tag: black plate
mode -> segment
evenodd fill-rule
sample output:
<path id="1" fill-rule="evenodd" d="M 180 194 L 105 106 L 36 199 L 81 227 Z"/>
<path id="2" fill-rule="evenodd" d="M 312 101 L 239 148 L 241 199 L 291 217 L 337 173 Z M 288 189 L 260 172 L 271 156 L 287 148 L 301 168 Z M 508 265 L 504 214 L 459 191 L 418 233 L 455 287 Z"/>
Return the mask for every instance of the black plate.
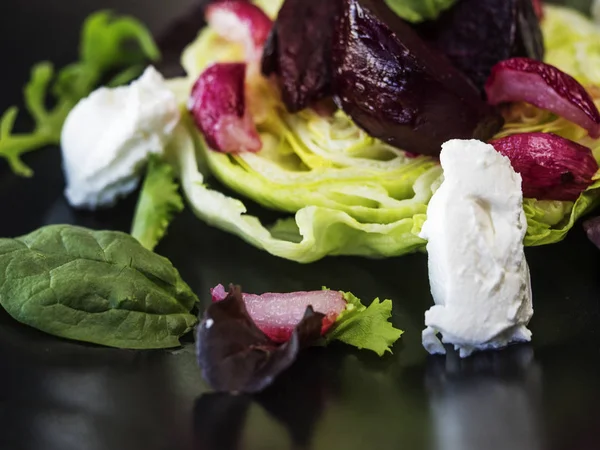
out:
<path id="1" fill-rule="evenodd" d="M 531 327 L 534 333 L 533 344 L 475 356 L 461 362 L 456 356 L 428 357 L 419 343 L 424 311 L 431 305 L 424 254 L 382 261 L 333 257 L 312 265 L 300 265 L 271 257 L 218 230 L 211 229 L 186 212 L 178 218 L 158 251 L 172 260 L 195 291 L 206 297 L 209 288 L 219 282 L 239 282 L 249 291 L 287 291 L 328 287 L 353 291 L 362 298 L 384 297 L 394 299 L 394 324 L 407 332 L 390 355 L 382 359 L 340 346 L 310 350 L 269 390 L 258 397 L 232 397 L 207 394 L 190 345 L 176 352 L 134 352 L 98 348 L 55 339 L 18 324 L 0 312 L 0 449 L 73 450 L 286 449 L 421 449 L 460 450 L 505 449 L 600 449 L 600 363 L 599 252 L 587 242 L 578 224 L 565 242 L 549 247 L 529 249 L 536 312 Z M 0 110 L 21 102 L 21 87 L 33 62 L 47 58 L 61 65 L 76 58 L 79 28 L 86 14 L 102 6 L 137 15 L 159 33 L 183 12 L 194 23 L 193 0 L 55 0 L 1 0 L 0 5 Z M 69 208 L 62 196 L 63 182 L 58 149 L 46 149 L 26 158 L 36 171 L 34 179 L 17 179 L 0 160 L 0 236 L 17 236 L 49 223 L 69 222 L 96 228 L 128 229 L 135 199 L 126 200 L 113 210 L 97 214 L 76 213 Z M 31 125 L 22 115 L 19 128 Z"/>

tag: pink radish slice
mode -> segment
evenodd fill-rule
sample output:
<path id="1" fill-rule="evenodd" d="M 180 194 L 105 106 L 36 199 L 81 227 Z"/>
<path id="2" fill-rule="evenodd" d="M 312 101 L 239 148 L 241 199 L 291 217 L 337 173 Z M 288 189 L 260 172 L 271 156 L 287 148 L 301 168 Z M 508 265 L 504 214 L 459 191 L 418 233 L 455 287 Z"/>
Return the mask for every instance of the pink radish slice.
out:
<path id="1" fill-rule="evenodd" d="M 199 130 L 203 133 L 207 143 L 211 149 L 225 153 L 256 152 L 261 150 L 262 144 L 252 118 L 246 109 L 245 90 L 246 64 L 242 63 L 228 63 L 226 64 L 215 64 L 206 69 L 200 76 L 194 85 L 188 107 Z"/>
<path id="2" fill-rule="evenodd" d="M 242 294 L 249 314 L 259 329 L 275 342 L 281 343 L 288 341 L 295 328 L 302 319 L 308 306 L 312 306 L 314 311 L 325 315 L 321 332 L 323 336 L 335 322 L 340 313 L 346 309 L 346 302 L 341 293 L 337 291 L 322 290 L 320 291 L 284 293 L 266 293 L 261 295 L 249 294 Z M 227 293 L 221 284 L 210 290 L 214 301 L 222 301 L 227 297 Z"/>

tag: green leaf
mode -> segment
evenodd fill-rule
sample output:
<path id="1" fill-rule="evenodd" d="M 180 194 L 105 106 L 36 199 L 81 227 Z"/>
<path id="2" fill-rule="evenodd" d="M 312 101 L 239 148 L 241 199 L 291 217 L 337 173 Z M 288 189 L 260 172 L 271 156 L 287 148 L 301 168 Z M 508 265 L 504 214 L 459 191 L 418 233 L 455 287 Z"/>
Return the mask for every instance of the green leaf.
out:
<path id="1" fill-rule="evenodd" d="M 87 65 L 95 67 L 102 73 L 112 69 L 130 66 L 142 63 L 147 60 L 156 61 L 160 58 L 160 52 L 149 30 L 139 21 L 132 17 L 117 17 L 110 11 L 100 11 L 90 16 L 86 21 L 83 28 L 82 43 L 80 47 L 80 58 Z"/>
<path id="2" fill-rule="evenodd" d="M 380 356 L 391 351 L 390 347 L 401 337 L 404 331 L 394 328 L 390 320 L 392 313 L 392 300 L 386 300 L 382 302 L 377 298 L 366 308 L 357 297 L 350 293 L 343 293 L 344 297 L 348 304 L 346 310 L 340 314 L 334 325 L 327 333 L 325 337 L 326 343 L 337 340 L 361 349 L 372 350 Z"/>
<path id="3" fill-rule="evenodd" d="M 167 229 L 175 214 L 183 211 L 184 207 L 183 201 L 178 191 L 178 185 L 175 180 L 175 174 L 172 167 L 155 156 L 151 158 L 148 166 L 147 173 L 138 202 L 133 222 L 131 234 L 147 249 L 152 251 L 166 233 Z"/>
<path id="4" fill-rule="evenodd" d="M 428 20 L 435 20 L 441 13 L 455 4 L 459 0 L 386 0 L 386 2 L 393 11 L 405 20 L 410 22 L 417 23 Z"/>
<path id="5" fill-rule="evenodd" d="M 62 127 L 69 113 L 81 99 L 89 95 L 105 76 L 114 71 L 121 71 L 112 81 L 112 85 L 130 81 L 143 62 L 158 59 L 160 55 L 149 31 L 138 21 L 129 17 L 116 17 L 110 12 L 102 11 L 91 15 L 85 22 L 82 33 L 81 52 L 81 60 L 66 66 L 56 74 L 51 63 L 47 62 L 38 63 L 32 68 L 31 77 L 24 90 L 25 103 L 27 110 L 36 123 L 31 133 L 13 134 L 13 126 L 17 114 L 15 106 L 5 112 L 2 119 L 2 133 L 0 137 L 0 156 L 6 159 L 14 172 L 21 176 L 31 176 L 34 172 L 20 159 L 25 153 L 51 145 L 59 145 Z M 55 99 L 54 106 L 50 109 L 46 108 L 49 91 Z"/>
<path id="6" fill-rule="evenodd" d="M 110 231 L 95 231 L 68 225 L 53 225 L 38 229 L 30 234 L 14 239 L 0 239 L 0 303 L 13 318 L 20 322 L 59 337 L 114 347 L 136 349 L 154 349 L 180 346 L 178 338 L 192 330 L 198 319 L 190 313 L 198 299 L 168 260 L 144 248 L 133 238 L 125 233 Z"/>

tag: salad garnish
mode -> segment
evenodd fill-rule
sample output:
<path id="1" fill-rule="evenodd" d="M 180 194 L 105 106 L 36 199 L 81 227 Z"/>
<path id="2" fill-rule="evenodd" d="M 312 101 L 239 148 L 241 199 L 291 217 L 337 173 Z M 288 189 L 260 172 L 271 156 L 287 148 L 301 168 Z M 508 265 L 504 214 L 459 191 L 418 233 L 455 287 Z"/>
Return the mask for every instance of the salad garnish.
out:
<path id="1" fill-rule="evenodd" d="M 382 356 L 387 352 L 391 352 L 391 346 L 402 336 L 402 331 L 395 328 L 389 321 L 392 309 L 392 300 L 374 299 L 368 307 L 364 306 L 360 300 L 351 293 L 331 290 L 325 288 L 319 291 L 306 292 L 251 294 L 241 294 L 253 322 L 273 341 L 279 343 L 288 341 L 294 329 L 300 322 L 306 309 L 310 306 L 318 313 L 323 314 L 321 334 L 324 338 L 324 344 L 337 340 L 358 348 L 370 350 Z M 227 295 L 223 286 L 219 285 L 211 290 L 213 301 L 222 301 Z"/>
<path id="2" fill-rule="evenodd" d="M 266 76 L 275 75 L 281 94 L 282 101 L 289 112 L 297 113 L 321 100 L 332 97 L 332 49 L 335 24 L 340 8 L 340 1 L 304 0 L 287 0 L 281 7 L 263 52 L 262 65 L 262 73 Z M 298 20 L 304 17 L 310 17 L 310 20 Z"/>
<path id="3" fill-rule="evenodd" d="M 497 3 L 487 0 L 471 4 L 476 8 L 496 8 L 503 39 L 487 53 L 481 40 L 473 39 L 461 45 L 464 30 L 478 26 L 461 4 L 448 1 L 402 2 L 404 24 L 382 0 L 356 0 L 339 2 L 345 8 L 362 8 L 376 18 L 365 31 L 396 29 L 396 22 L 402 38 L 388 34 L 372 68 L 378 69 L 393 59 L 391 43 L 426 63 L 421 82 L 411 84 L 415 93 L 424 86 L 440 88 L 443 95 L 423 106 L 425 96 L 405 95 L 406 109 L 397 102 L 384 102 L 387 83 L 359 94 L 360 89 L 346 89 L 348 104 L 337 110 L 332 100 L 337 87 L 312 69 L 303 76 L 293 71 L 313 62 L 301 53 L 286 59 L 292 69 L 285 74 L 278 65 L 282 62 L 283 42 L 291 49 L 301 41 L 306 48 L 319 46 L 309 39 L 321 36 L 310 32 L 313 22 L 304 19 L 315 5 L 309 2 L 258 0 L 251 2 L 215 2 L 208 10 L 209 25 L 201 29 L 197 39 L 184 50 L 181 61 L 186 75 L 166 81 L 183 113 L 177 132 L 172 135 L 167 163 L 172 165 L 183 186 L 183 194 L 197 216 L 275 255 L 305 263 L 336 254 L 376 257 L 397 256 L 424 248 L 425 241 L 419 237 L 429 200 L 442 180 L 437 158 L 410 153 L 399 143 L 391 145 L 375 136 L 393 137 L 398 129 L 408 133 L 416 147 L 428 148 L 434 156 L 438 151 L 430 143 L 441 137 L 440 131 L 454 138 L 456 122 L 470 124 L 471 136 L 491 134 L 473 123 L 502 121 L 497 112 L 501 111 L 505 124 L 488 142 L 523 133 L 551 133 L 590 149 L 595 159 L 600 153 L 600 140 L 592 137 L 569 116 L 563 118 L 528 103 L 514 102 L 497 107 L 487 105 L 478 91 L 463 73 L 469 70 L 451 56 L 470 53 L 474 75 L 487 63 L 496 64 L 499 58 L 519 56 L 540 57 L 538 28 L 542 29 L 545 46 L 544 61 L 578 80 L 597 107 L 600 96 L 595 43 L 600 39 L 600 30 L 588 19 L 571 9 L 545 4 L 541 21 L 530 14 L 532 9 L 526 0 Z M 186 109 L 196 83 L 204 72 L 216 64 L 245 64 L 244 80 L 236 93 L 236 120 L 229 133 L 216 133 L 214 127 L 194 126 L 193 115 Z M 582 178 L 588 187 L 575 199 L 569 187 L 568 202 L 550 193 L 542 198 L 524 198 L 523 205 L 529 222 L 525 245 L 545 245 L 561 240 L 577 220 L 598 202 L 598 174 L 589 177 L 587 164 Z M 257 218 L 246 215 L 244 197 L 290 215 L 275 224 L 262 224 Z M 444 122 L 428 134 L 418 119 L 413 130 L 410 124 L 396 128 L 395 116 L 419 118 L 424 110 L 430 111 L 426 123 Z M 434 50 L 425 53 L 418 49 L 437 41 L 431 30 L 436 27 L 447 35 L 447 57 Z M 225 155 L 221 144 L 213 142 L 221 135 L 251 143 L 261 151 L 244 151 L 231 145 Z M 285 100 L 286 79 L 291 93 L 306 92 L 306 109 Z M 237 199 L 213 189 L 215 179 L 238 195 Z M 274 61 L 267 77 L 261 75 L 265 61 Z M 479 33 L 490 32 L 484 25 L 490 18 L 482 15 Z M 9 135 L 10 113 L 1 130 L 4 136 Z M 293 26 L 287 26 L 286 10 L 295 14 Z M 327 61 L 327 46 L 313 59 Z M 440 80 L 442 72 L 455 74 L 451 80 Z M 505 34 L 509 23 L 514 24 L 515 35 Z M 135 53 L 143 59 L 153 52 L 143 51 Z M 373 87 L 368 76 L 360 86 Z M 380 101 L 391 107 L 386 110 L 377 107 Z M 326 7 L 316 11 L 326 19 Z M 568 175 L 560 184 L 569 186 Z M 341 35 L 335 26 L 327 30 Z M 259 46 L 268 35 L 262 53 Z M 401 80 L 404 75 L 392 64 Z M 226 32 L 228 22 L 236 25 Z M 364 51 L 378 50 L 365 45 Z M 327 63 L 318 66 L 327 72 Z M 145 242 L 151 248 L 156 242 Z"/>
<path id="4" fill-rule="evenodd" d="M 402 332 L 390 324 L 392 301 L 375 299 L 367 308 L 352 294 L 324 289 L 320 291 L 284 293 L 243 294 L 240 287 L 230 286 L 228 293 L 221 284 L 211 290 L 213 304 L 208 307 L 198 328 L 196 344 L 198 359 L 205 378 L 215 390 L 235 392 L 257 392 L 267 387 L 277 375 L 286 369 L 293 363 L 301 349 L 312 345 L 329 343 L 337 340 L 356 347 L 374 351 L 380 356 L 391 351 L 390 346 L 400 338 Z"/>
<path id="5" fill-rule="evenodd" d="M 343 0 L 343 9 L 334 34 L 333 61 L 334 98 L 337 105 L 371 136 L 404 150 L 425 155 L 439 155 L 442 143 L 452 138 L 474 138 L 484 140 L 491 138 L 502 127 L 503 121 L 501 115 L 481 99 L 479 94 L 463 73 L 449 63 L 446 58 L 434 52 L 416 33 L 411 27 L 387 8 L 382 0 Z"/>
<path id="6" fill-rule="evenodd" d="M 505 137 L 491 142 L 497 151 L 509 158 L 514 170 L 523 177 L 522 186 L 523 194 L 527 197 L 542 200 L 576 201 L 582 193 L 594 183 L 594 177 L 598 171 L 598 164 L 589 148 L 551 133 L 538 133 L 521 133 Z"/>
<path id="7" fill-rule="evenodd" d="M 26 108 L 35 122 L 34 130 L 29 133 L 13 133 L 13 126 L 19 110 L 15 106 L 7 110 L 0 119 L 0 157 L 5 158 L 14 172 L 19 175 L 28 177 L 33 175 L 33 171 L 22 161 L 21 156 L 26 153 L 50 145 L 59 145 L 61 141 L 61 130 L 68 115 L 78 102 L 109 77 L 107 85 L 113 86 L 127 83 L 141 74 L 148 61 L 158 61 L 160 54 L 151 34 L 145 26 L 135 18 L 126 16 L 116 16 L 106 10 L 91 15 L 85 22 L 82 29 L 79 61 L 66 66 L 56 73 L 52 64 L 48 62 L 42 62 L 34 66 L 31 72 L 31 78 L 24 90 Z M 49 89 L 54 101 L 54 106 L 48 109 L 46 104 Z"/>
<path id="8" fill-rule="evenodd" d="M 184 211 L 184 203 L 180 193 L 174 168 L 162 158 L 152 155 L 149 161 L 146 174 L 137 204 L 130 234 L 135 238 L 147 249 L 153 250 L 166 234 L 168 226 L 176 214 Z"/>
<path id="9" fill-rule="evenodd" d="M 261 151 L 262 143 L 251 115 L 246 106 L 246 75 L 247 65 L 243 63 L 218 63 L 207 68 L 198 79 L 193 87 L 188 107 L 198 128 L 202 132 L 207 143 L 211 149 L 225 153 L 256 152 Z"/>
<path id="10" fill-rule="evenodd" d="M 540 26 L 539 20 L 534 11 L 534 7 L 531 0 L 462 0 L 441 15 L 438 20 L 423 23 L 417 27 L 419 34 L 447 56 L 457 68 L 464 72 L 481 92 L 493 66 L 502 61 L 514 57 L 527 57 L 537 60 L 544 60 L 544 40 Z"/>
<path id="11" fill-rule="evenodd" d="M 0 239 L 0 304 L 15 320 L 52 335 L 64 338 L 112 347 L 132 349 L 153 349 L 178 347 L 182 336 L 190 332 L 197 322 L 196 315 L 191 313 L 196 307 L 198 299 L 168 260 L 142 247 L 137 240 L 127 234 L 113 231 L 95 231 L 71 225 L 50 225 L 15 239 Z"/>
<path id="12" fill-rule="evenodd" d="M 554 66 L 526 58 L 513 58 L 501 62 L 494 66 L 485 87 L 488 100 L 491 104 L 495 104 L 514 102 L 527 102 L 565 118 L 587 130 L 591 137 L 596 139 L 600 137 L 600 113 L 591 96 L 579 82 L 569 75 Z"/>
<path id="13" fill-rule="evenodd" d="M 253 393 L 262 391 L 272 383 L 276 377 L 292 365 L 301 349 L 308 347 L 319 340 L 323 315 L 315 312 L 311 307 L 307 307 L 302 319 L 294 329 L 289 340 L 278 345 L 259 329 L 249 315 L 239 287 L 232 287 L 224 300 L 214 303 L 206 310 L 198 327 L 196 340 L 197 356 L 204 378 L 215 391 L 238 393 Z"/>
<path id="14" fill-rule="evenodd" d="M 312 307 L 314 311 L 323 315 L 322 322 L 321 335 L 327 333 L 338 317 L 346 308 L 347 304 L 341 292 L 325 290 L 310 292 L 276 293 L 267 293 L 260 295 L 242 293 L 242 297 L 250 316 L 255 324 L 274 342 L 281 343 L 288 341 L 296 327 L 302 319 L 307 308 Z M 224 300 L 228 296 L 223 285 L 217 285 L 211 292 L 213 302 Z"/>

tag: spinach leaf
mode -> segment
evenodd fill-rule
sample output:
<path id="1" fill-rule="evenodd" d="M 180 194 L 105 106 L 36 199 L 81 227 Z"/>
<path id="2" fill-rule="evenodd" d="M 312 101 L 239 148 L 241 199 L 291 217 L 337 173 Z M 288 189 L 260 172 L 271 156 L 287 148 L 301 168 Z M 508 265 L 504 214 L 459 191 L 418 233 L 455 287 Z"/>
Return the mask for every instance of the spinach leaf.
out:
<path id="1" fill-rule="evenodd" d="M 17 239 L 0 239 L 0 303 L 12 317 L 18 321 L 55 336 L 113 347 L 136 349 L 152 349 L 180 346 L 178 338 L 192 330 L 198 319 L 190 313 L 198 299 L 168 260 L 146 249 L 132 237 L 124 233 L 111 231 L 96 231 L 69 225 L 50 225 Z"/>

